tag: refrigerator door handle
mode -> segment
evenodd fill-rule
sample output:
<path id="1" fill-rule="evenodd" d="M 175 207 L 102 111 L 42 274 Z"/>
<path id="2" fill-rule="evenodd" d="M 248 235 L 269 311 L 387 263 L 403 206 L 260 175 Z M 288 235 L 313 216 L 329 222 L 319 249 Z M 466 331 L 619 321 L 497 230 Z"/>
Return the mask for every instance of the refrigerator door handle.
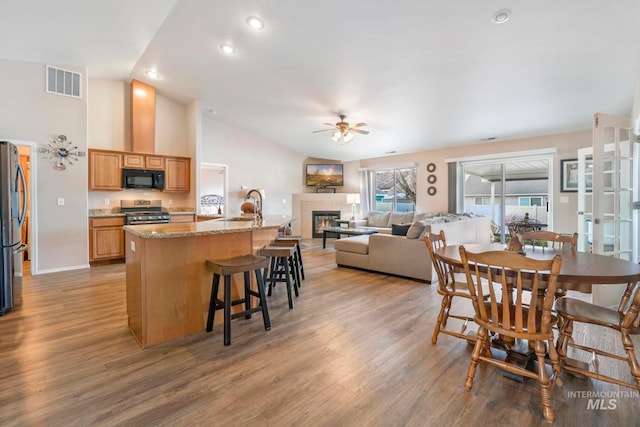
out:
<path id="1" fill-rule="evenodd" d="M 21 215 L 18 219 L 18 225 L 21 227 L 25 221 L 27 208 L 27 197 L 26 178 L 23 170 L 20 164 L 18 162 L 17 168 L 18 174 L 21 179 L 23 192 L 22 193 L 23 197 L 22 204 L 22 210 Z"/>
<path id="2" fill-rule="evenodd" d="M 12 252 L 14 255 L 25 251 L 27 250 L 28 246 L 27 244 L 22 243 L 22 244 L 12 251 Z"/>

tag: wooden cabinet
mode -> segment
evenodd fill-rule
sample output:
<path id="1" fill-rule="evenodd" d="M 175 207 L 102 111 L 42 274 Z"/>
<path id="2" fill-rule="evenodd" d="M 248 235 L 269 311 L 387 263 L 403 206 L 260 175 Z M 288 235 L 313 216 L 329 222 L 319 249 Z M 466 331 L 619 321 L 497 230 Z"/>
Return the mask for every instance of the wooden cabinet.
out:
<path id="1" fill-rule="evenodd" d="M 143 169 L 164 170 L 165 165 L 165 161 L 164 157 L 158 156 L 152 156 L 140 154 L 130 153 L 125 153 L 123 156 L 123 168 L 139 169 Z"/>
<path id="2" fill-rule="evenodd" d="M 179 214 L 170 214 L 170 222 L 173 223 L 178 223 L 195 222 L 195 214 L 188 214 L 183 213 Z"/>
<path id="3" fill-rule="evenodd" d="M 144 169 L 145 165 L 145 156 L 140 154 L 130 154 L 128 153 L 123 155 L 123 167 L 133 169 Z"/>
<path id="4" fill-rule="evenodd" d="M 164 191 L 171 192 L 190 192 L 190 158 L 165 158 L 165 187 Z"/>
<path id="5" fill-rule="evenodd" d="M 122 190 L 122 153 L 103 150 L 93 150 L 89 149 L 89 190 L 102 190 L 117 191 Z"/>
<path id="6" fill-rule="evenodd" d="M 125 258 L 124 237 L 123 227 L 125 223 L 125 218 L 121 216 L 117 217 L 112 217 L 90 218 L 89 225 L 90 262 L 106 260 Z"/>
<path id="7" fill-rule="evenodd" d="M 164 191 L 171 192 L 190 192 L 190 157 L 173 157 L 158 155 L 93 149 L 89 149 L 89 190 L 108 191 L 122 191 L 122 168 L 165 170 L 165 186 Z"/>
<path id="8" fill-rule="evenodd" d="M 147 156 L 149 155 L 145 156 L 145 169 L 164 170 L 165 168 L 165 159 L 164 157 L 156 156 Z"/>

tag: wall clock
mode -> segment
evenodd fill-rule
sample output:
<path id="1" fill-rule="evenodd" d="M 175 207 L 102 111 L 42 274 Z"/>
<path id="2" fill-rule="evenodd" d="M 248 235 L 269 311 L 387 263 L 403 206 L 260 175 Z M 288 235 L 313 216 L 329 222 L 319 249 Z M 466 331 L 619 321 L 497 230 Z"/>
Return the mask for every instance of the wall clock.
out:
<path id="1" fill-rule="evenodd" d="M 75 161 L 79 161 L 78 157 L 86 155 L 84 154 L 86 153 L 78 151 L 78 147 L 74 146 L 72 142 L 68 141 L 66 135 L 59 135 L 50 143 L 48 143 L 46 147 L 39 149 L 39 152 L 49 155 L 49 159 L 55 161 L 55 169 L 62 171 L 66 169 L 66 164 L 73 165 Z"/>

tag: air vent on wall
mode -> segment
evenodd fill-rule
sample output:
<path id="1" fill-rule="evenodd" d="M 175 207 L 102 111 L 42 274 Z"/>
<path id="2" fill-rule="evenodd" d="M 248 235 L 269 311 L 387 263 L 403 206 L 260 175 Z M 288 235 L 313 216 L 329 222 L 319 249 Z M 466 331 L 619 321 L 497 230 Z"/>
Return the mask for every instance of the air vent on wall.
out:
<path id="1" fill-rule="evenodd" d="M 48 92 L 77 98 L 81 98 L 81 94 L 82 74 L 73 71 L 47 66 L 46 69 L 46 76 L 47 82 L 46 87 Z"/>

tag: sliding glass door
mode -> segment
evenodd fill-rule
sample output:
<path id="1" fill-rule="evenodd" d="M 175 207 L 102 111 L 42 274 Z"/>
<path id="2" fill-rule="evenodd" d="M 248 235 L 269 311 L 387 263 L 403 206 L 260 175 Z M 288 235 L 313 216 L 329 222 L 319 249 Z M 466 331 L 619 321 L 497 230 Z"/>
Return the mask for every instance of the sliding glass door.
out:
<path id="1" fill-rule="evenodd" d="M 527 228 L 536 229 L 545 229 L 549 227 L 551 219 L 549 211 L 550 175 L 549 169 L 550 161 L 549 157 L 539 158 L 530 158 L 508 159 L 498 161 L 476 161 L 462 162 L 459 169 L 460 173 L 463 211 L 490 217 L 494 224 L 494 241 L 505 242 L 510 230 L 520 231 Z"/>

